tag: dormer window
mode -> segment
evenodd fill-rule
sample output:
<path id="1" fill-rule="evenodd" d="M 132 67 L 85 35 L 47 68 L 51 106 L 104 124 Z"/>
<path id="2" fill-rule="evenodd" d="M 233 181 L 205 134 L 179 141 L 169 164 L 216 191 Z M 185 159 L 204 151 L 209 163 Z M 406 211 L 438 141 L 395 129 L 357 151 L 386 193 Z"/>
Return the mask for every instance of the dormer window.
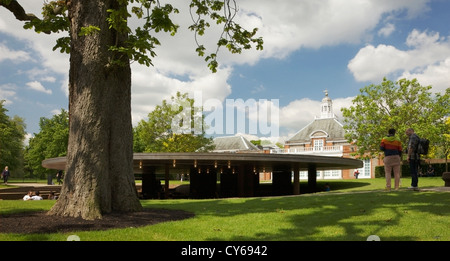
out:
<path id="1" fill-rule="evenodd" d="M 314 151 L 322 151 L 324 146 L 324 140 L 322 139 L 315 139 L 314 142 Z"/>

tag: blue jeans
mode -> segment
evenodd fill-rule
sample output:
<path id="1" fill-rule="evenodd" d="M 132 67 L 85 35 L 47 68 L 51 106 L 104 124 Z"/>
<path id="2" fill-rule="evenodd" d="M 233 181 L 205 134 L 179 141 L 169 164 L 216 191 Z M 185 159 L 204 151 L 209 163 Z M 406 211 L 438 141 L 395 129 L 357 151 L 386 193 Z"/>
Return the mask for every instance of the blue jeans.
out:
<path id="1" fill-rule="evenodd" d="M 413 187 L 417 187 L 418 185 L 418 174 L 419 160 L 412 160 L 412 158 L 409 162 L 411 178 L 411 186 Z"/>

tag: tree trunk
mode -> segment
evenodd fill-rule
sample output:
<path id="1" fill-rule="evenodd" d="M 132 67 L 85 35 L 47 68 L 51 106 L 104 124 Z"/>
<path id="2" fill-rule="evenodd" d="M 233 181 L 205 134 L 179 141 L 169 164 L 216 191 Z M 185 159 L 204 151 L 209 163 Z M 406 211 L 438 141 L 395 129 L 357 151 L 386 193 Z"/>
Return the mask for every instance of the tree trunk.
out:
<path id="1" fill-rule="evenodd" d="M 142 209 L 138 198 L 133 175 L 132 128 L 131 119 L 131 72 L 128 57 L 120 57 L 108 50 L 109 46 L 123 44 L 128 35 L 110 29 L 106 19 L 108 15 L 107 9 L 116 9 L 119 5 L 117 0 L 93 1 L 72 0 L 69 6 L 70 30 L 71 44 L 69 86 L 69 122 L 70 126 L 66 173 L 60 197 L 48 214 L 53 215 L 80 217 L 87 219 L 100 219 L 104 213 L 138 211 Z M 79 36 L 80 28 L 89 26 L 96 26 L 100 28 L 100 32 L 84 36 Z M 111 65 L 113 59 L 119 60 L 127 66 Z"/>

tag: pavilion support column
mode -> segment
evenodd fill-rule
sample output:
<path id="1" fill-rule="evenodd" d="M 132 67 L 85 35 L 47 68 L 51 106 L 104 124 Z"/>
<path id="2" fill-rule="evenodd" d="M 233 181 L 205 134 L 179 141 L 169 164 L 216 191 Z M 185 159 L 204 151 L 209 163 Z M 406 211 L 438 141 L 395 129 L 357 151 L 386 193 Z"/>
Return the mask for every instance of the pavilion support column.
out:
<path id="1" fill-rule="evenodd" d="M 294 167 L 294 173 L 293 190 L 293 194 L 295 195 L 299 195 L 300 193 L 300 178 L 299 180 L 300 173 L 299 166 L 297 165 L 295 166 Z"/>
<path id="2" fill-rule="evenodd" d="M 290 166 L 282 165 L 277 165 L 279 166 L 274 166 L 272 171 L 273 175 L 272 180 L 272 191 L 273 195 L 291 195 L 293 192 L 292 188 L 291 175 L 291 170 Z"/>
<path id="3" fill-rule="evenodd" d="M 244 197 L 245 195 L 245 168 L 244 164 L 240 164 L 238 167 L 237 178 L 238 186 L 238 196 L 240 197 Z"/>
<path id="4" fill-rule="evenodd" d="M 190 189 L 190 193 L 191 197 L 196 198 L 199 196 L 199 192 L 200 186 L 198 169 L 195 167 L 191 167 L 190 170 L 190 183 L 189 187 Z"/>
<path id="5" fill-rule="evenodd" d="M 316 192 L 317 180 L 317 169 L 316 165 L 312 164 L 308 165 L 308 192 L 312 193 L 315 192 Z"/>
<path id="6" fill-rule="evenodd" d="M 218 196 L 217 189 L 217 170 L 218 169 L 210 167 L 212 168 L 207 169 L 206 173 L 205 186 L 206 191 L 205 192 L 207 198 L 215 198 Z"/>
<path id="7" fill-rule="evenodd" d="M 170 178 L 169 173 L 170 167 L 167 163 L 165 166 L 165 180 L 164 193 L 164 197 L 166 200 L 169 196 L 169 180 Z"/>
<path id="8" fill-rule="evenodd" d="M 222 169 L 222 174 L 220 174 L 220 196 L 223 197 L 236 197 L 237 195 L 238 188 L 237 175 L 236 175 L 232 173 L 232 169 L 227 168 L 223 168 L 225 169 Z"/>
<path id="9" fill-rule="evenodd" d="M 156 180 L 155 169 L 155 167 L 149 166 L 143 166 L 142 169 L 142 197 L 145 199 L 153 198 L 157 198 L 158 196 L 158 184 Z"/>
<path id="10" fill-rule="evenodd" d="M 259 178 L 256 174 L 255 176 L 255 171 L 253 165 L 249 164 L 240 164 L 238 170 L 238 195 L 241 197 L 250 197 L 255 196 L 256 193 L 258 188 L 259 182 Z"/>
<path id="11" fill-rule="evenodd" d="M 250 196 L 258 196 L 261 194 L 259 193 L 260 179 L 259 172 L 258 168 L 255 167 L 251 167 L 251 178 L 253 185 L 253 194 Z"/>
<path id="12" fill-rule="evenodd" d="M 214 168 L 203 166 L 205 167 L 200 167 L 196 168 L 191 166 L 190 173 L 190 193 L 193 198 L 212 198 L 216 197 L 217 191 L 217 170 Z"/>

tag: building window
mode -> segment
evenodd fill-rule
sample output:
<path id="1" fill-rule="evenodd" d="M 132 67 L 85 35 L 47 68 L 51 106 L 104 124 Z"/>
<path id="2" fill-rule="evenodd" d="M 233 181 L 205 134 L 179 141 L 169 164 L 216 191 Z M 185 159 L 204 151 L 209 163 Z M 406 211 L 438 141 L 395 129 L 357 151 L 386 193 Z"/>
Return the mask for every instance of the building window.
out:
<path id="1" fill-rule="evenodd" d="M 323 178 L 326 179 L 341 179 L 342 177 L 342 171 L 340 170 L 326 170 L 325 172 L 324 170 L 324 174 Z"/>
<path id="2" fill-rule="evenodd" d="M 321 151 L 323 150 L 324 142 L 322 139 L 317 139 L 319 140 L 314 140 L 314 151 Z"/>
<path id="3" fill-rule="evenodd" d="M 371 173 L 371 163 L 370 159 L 364 159 L 364 177 L 367 178 L 371 178 L 370 171 Z"/>
<path id="4" fill-rule="evenodd" d="M 364 164 L 362 168 L 358 169 L 360 173 L 359 178 L 371 178 L 371 160 L 369 159 L 364 159 L 363 162 Z"/>

